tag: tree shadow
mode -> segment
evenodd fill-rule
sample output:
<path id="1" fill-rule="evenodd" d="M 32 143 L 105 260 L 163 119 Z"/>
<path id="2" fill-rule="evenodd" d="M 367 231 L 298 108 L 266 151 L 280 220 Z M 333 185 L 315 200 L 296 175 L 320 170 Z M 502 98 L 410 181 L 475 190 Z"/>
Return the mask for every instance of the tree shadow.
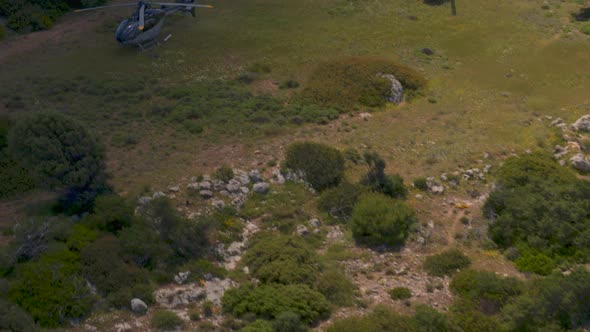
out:
<path id="1" fill-rule="evenodd" d="M 583 22 L 588 21 L 590 21 L 590 7 L 585 7 L 587 8 L 581 8 L 579 12 L 578 13 L 574 13 L 572 14 L 572 18 L 577 21 Z"/>
<path id="2" fill-rule="evenodd" d="M 442 5 L 449 2 L 449 0 L 423 0 L 423 3 L 432 6 L 437 6 Z"/>

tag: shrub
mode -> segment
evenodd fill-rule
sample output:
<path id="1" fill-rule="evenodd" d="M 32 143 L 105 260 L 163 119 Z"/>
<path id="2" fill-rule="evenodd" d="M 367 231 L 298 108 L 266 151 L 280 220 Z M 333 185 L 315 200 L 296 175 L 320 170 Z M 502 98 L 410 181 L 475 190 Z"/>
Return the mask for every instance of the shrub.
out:
<path id="1" fill-rule="evenodd" d="M 351 228 L 354 236 L 357 241 L 370 245 L 382 245 L 397 246 L 403 244 L 413 226 L 417 221 L 414 211 L 405 204 L 378 193 L 370 193 L 362 195 L 353 210 L 351 221 Z"/>
<path id="2" fill-rule="evenodd" d="M 355 289 L 355 285 L 345 274 L 340 268 L 330 268 L 323 272 L 316 283 L 316 289 L 325 296 L 328 301 L 337 306 L 349 306 L 354 305 L 355 299 L 354 293 Z"/>
<path id="3" fill-rule="evenodd" d="M 413 182 L 414 187 L 420 190 L 424 191 L 428 190 L 428 188 L 427 179 L 423 177 L 416 178 Z"/>
<path id="4" fill-rule="evenodd" d="M 480 311 L 489 314 L 495 314 L 512 298 L 522 293 L 523 287 L 523 283 L 514 278 L 502 278 L 491 272 L 468 270 L 464 270 L 454 276 L 451 282 L 450 287 L 453 292 L 471 301 L 475 302 Z"/>
<path id="5" fill-rule="evenodd" d="M 211 317 L 213 314 L 213 304 L 212 302 L 207 300 L 207 301 L 204 302 L 202 307 L 203 315 L 206 317 Z"/>
<path id="6" fill-rule="evenodd" d="M 300 316 L 302 321 L 308 324 L 313 323 L 328 316 L 330 309 L 330 305 L 323 295 L 313 290 L 306 285 L 296 284 L 298 285 L 263 285 L 256 287 L 250 285 L 246 285 L 226 291 L 222 300 L 224 310 L 239 316 L 249 313 L 255 314 L 259 317 L 270 318 L 274 318 L 283 312 L 290 311 Z"/>
<path id="7" fill-rule="evenodd" d="M 89 215 L 85 221 L 88 224 L 101 230 L 115 234 L 122 229 L 131 225 L 135 218 L 133 209 L 124 199 L 119 196 L 114 194 L 102 195 L 97 197 L 94 203 L 93 214 Z"/>
<path id="8" fill-rule="evenodd" d="M 397 287 L 392 289 L 389 292 L 390 297 L 394 300 L 403 300 L 411 298 L 412 296 L 411 290 L 405 287 Z"/>
<path id="9" fill-rule="evenodd" d="M 46 178 L 48 183 L 67 187 L 68 191 L 62 199 L 67 206 L 75 206 L 80 209 L 88 209 L 97 194 L 106 190 L 106 180 L 103 149 L 94 136 L 89 133 L 83 125 L 58 113 L 46 112 L 23 117 L 11 129 L 8 136 L 8 147 L 11 154 L 20 162 L 28 168 L 34 170 Z"/>
<path id="10" fill-rule="evenodd" d="M 294 89 L 299 87 L 300 83 L 294 80 L 288 80 L 281 82 L 281 84 L 279 86 L 280 89 Z"/>
<path id="11" fill-rule="evenodd" d="M 0 331 L 29 331 L 33 332 L 40 331 L 39 327 L 35 323 L 30 315 L 18 306 L 5 300 L 6 299 L 0 299 Z"/>
<path id="12" fill-rule="evenodd" d="M 329 213 L 332 217 L 341 222 L 347 222 L 351 216 L 355 205 L 361 195 L 364 191 L 363 187 L 358 185 L 347 183 L 349 182 L 344 182 L 336 187 L 325 190 L 321 195 L 318 204 L 320 210 Z"/>
<path id="13" fill-rule="evenodd" d="M 436 276 L 440 276 L 451 275 L 458 271 L 456 270 L 462 269 L 470 265 L 471 263 L 470 259 L 460 251 L 457 249 L 451 249 L 443 252 L 439 254 L 433 255 L 427 257 L 424 264 L 424 268 L 428 274 Z"/>
<path id="14" fill-rule="evenodd" d="M 243 258 L 244 264 L 248 266 L 252 275 L 264 283 L 274 283 L 289 284 L 306 283 L 311 285 L 315 280 L 315 275 L 319 272 L 320 268 L 315 252 L 308 247 L 301 239 L 283 235 L 266 234 L 261 236 L 255 241 L 253 246 L 249 248 Z"/>
<path id="15" fill-rule="evenodd" d="M 307 327 L 301 322 L 300 316 L 295 313 L 290 311 L 285 311 L 287 312 L 280 313 L 275 319 L 272 323 L 273 331 L 276 332 L 304 332 L 308 331 Z"/>
<path id="16" fill-rule="evenodd" d="M 70 252 L 62 252 L 54 254 L 42 256 L 39 261 L 22 264 L 17 267 L 17 277 L 11 286 L 8 294 L 8 298 L 30 313 L 34 320 L 43 327 L 56 327 L 71 319 L 77 319 L 89 313 L 93 302 L 93 297 L 84 280 L 78 276 L 77 256 Z"/>
<path id="17" fill-rule="evenodd" d="M 124 229 L 119 232 L 120 243 L 124 257 L 129 261 L 134 263 L 136 266 L 151 269 L 162 267 L 167 260 L 166 258 L 171 257 L 173 253 L 172 249 L 165 243 L 161 241 L 160 237 L 153 229 L 142 222 L 138 222 L 130 227 Z"/>
<path id="18" fill-rule="evenodd" d="M 484 206 L 484 214 L 493 221 L 490 225 L 489 230 L 492 240 L 502 248 L 517 247 L 520 252 L 517 266 L 538 273 L 546 274 L 561 261 L 586 261 L 590 256 L 590 217 L 585 211 L 590 210 L 590 183 L 577 179 L 573 172 L 560 166 L 548 156 L 540 154 L 533 154 L 515 158 L 510 158 L 498 171 L 498 188 L 491 193 Z"/>
<path id="19" fill-rule="evenodd" d="M 151 325 L 155 328 L 159 330 L 175 330 L 183 325 L 183 320 L 175 313 L 171 311 L 165 310 L 157 310 L 153 315 L 151 319 Z"/>
<path id="20" fill-rule="evenodd" d="M 261 320 L 259 319 L 239 330 L 239 332 L 274 332 L 272 323 L 266 320 Z"/>
<path id="21" fill-rule="evenodd" d="M 0 198 L 10 197 L 20 193 L 26 192 L 34 188 L 37 184 L 37 179 L 33 173 L 22 165 L 11 156 L 6 149 L 0 148 Z"/>
<path id="22" fill-rule="evenodd" d="M 306 181 L 311 184 L 313 188 L 320 191 L 332 186 L 338 185 L 343 178 L 344 168 L 344 159 L 341 153 L 336 149 L 323 144 L 309 142 L 293 143 L 287 148 L 285 166 L 289 169 L 302 173 Z"/>
<path id="23" fill-rule="evenodd" d="M 421 93 L 426 85 L 426 80 L 416 71 L 387 59 L 370 57 L 350 57 L 352 58 L 337 59 L 322 63 L 316 68 L 309 78 L 305 88 L 302 93 L 302 98 L 309 102 L 322 105 L 335 106 L 352 110 L 355 105 L 362 104 L 373 107 L 386 105 L 386 98 L 390 92 L 391 84 L 385 79 L 378 76 L 379 73 L 393 74 L 403 85 L 405 95 L 408 100 Z"/>
<path id="24" fill-rule="evenodd" d="M 147 305 L 154 303 L 153 293 L 155 289 L 151 284 L 147 283 L 141 283 L 141 282 L 129 286 L 118 289 L 118 290 L 107 295 L 107 299 L 110 304 L 115 308 L 124 309 L 129 308 L 130 303 L 133 298 L 138 298 L 144 301 Z"/>
<path id="25" fill-rule="evenodd" d="M 385 161 L 375 152 L 366 152 L 364 156 L 365 161 L 369 169 L 366 175 L 362 178 L 361 183 L 378 192 L 380 192 L 394 198 L 405 198 L 407 194 L 407 189 L 404 184 L 402 178 L 398 175 L 388 175 L 384 172 L 386 165 Z"/>
<path id="26" fill-rule="evenodd" d="M 471 301 L 459 299 L 455 300 L 450 310 L 450 319 L 453 323 L 464 331 L 493 332 L 497 332 L 506 331 L 506 329 L 502 327 L 497 316 L 493 316 L 487 315 L 477 310 Z"/>
<path id="27" fill-rule="evenodd" d="M 590 35 L 590 24 L 585 24 L 584 26 L 583 24 L 580 30 L 581 32 L 585 34 Z"/>
<path id="28" fill-rule="evenodd" d="M 227 271 L 222 267 L 220 267 L 213 263 L 207 260 L 203 259 L 198 259 L 200 260 L 190 261 L 182 266 L 178 270 L 183 272 L 187 271 L 191 272 L 189 278 L 192 280 L 197 281 L 201 279 L 205 279 L 205 275 L 209 274 L 214 277 L 220 278 L 222 279 L 226 277 Z"/>
<path id="29" fill-rule="evenodd" d="M 81 250 L 98 238 L 98 233 L 91 229 L 81 224 L 75 224 L 72 229 L 72 233 L 67 240 L 66 244 L 70 250 L 79 252 Z"/>
<path id="30" fill-rule="evenodd" d="M 222 181 L 227 182 L 233 178 L 234 177 L 234 173 L 231 167 L 227 166 L 228 165 L 224 165 L 220 167 L 215 171 L 214 176 L 215 178 Z"/>

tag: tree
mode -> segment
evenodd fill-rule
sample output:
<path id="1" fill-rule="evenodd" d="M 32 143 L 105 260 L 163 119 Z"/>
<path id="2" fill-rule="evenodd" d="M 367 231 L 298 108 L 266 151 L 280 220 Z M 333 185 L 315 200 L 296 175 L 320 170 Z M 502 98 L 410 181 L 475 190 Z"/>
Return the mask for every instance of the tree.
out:
<path id="1" fill-rule="evenodd" d="M 368 167 L 368 171 L 361 181 L 361 183 L 368 186 L 375 191 L 383 193 L 394 198 L 405 198 L 407 194 L 407 189 L 404 184 L 402 177 L 396 174 L 392 175 L 385 174 L 386 162 L 375 152 L 366 152 L 364 156 L 365 161 Z"/>
<path id="2" fill-rule="evenodd" d="M 71 205 L 80 208 L 88 208 L 95 196 L 107 189 L 103 149 L 96 139 L 82 124 L 56 112 L 45 112 L 26 116 L 19 120 L 10 131 L 8 137 L 8 148 L 12 156 L 28 168 L 43 176 L 49 186 L 66 187 L 67 191 L 61 200 L 66 206 Z"/>
<path id="3" fill-rule="evenodd" d="M 302 142 L 292 144 L 287 148 L 285 166 L 289 169 L 301 173 L 306 181 L 313 186 L 313 188 L 320 191 L 339 184 L 344 174 L 344 158 L 340 151 L 332 147 L 322 144 L 310 142 Z"/>

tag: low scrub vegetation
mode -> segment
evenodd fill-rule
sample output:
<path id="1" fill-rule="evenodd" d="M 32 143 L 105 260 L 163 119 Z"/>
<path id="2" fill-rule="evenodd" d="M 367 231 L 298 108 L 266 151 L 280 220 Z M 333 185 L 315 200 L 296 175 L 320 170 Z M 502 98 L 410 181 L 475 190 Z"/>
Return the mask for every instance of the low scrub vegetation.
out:
<path id="1" fill-rule="evenodd" d="M 426 87 L 426 80 L 417 72 L 412 69 L 385 58 L 363 57 L 352 57 L 328 61 L 319 65 L 311 75 L 301 96 L 305 101 L 330 107 L 337 107 L 348 111 L 353 110 L 356 105 L 363 105 L 373 107 L 384 106 L 392 84 L 386 79 L 379 77 L 378 74 L 393 74 L 404 86 L 406 99 L 410 100 L 423 92 Z"/>
<path id="2" fill-rule="evenodd" d="M 322 191 L 327 188 L 338 185 L 343 179 L 345 162 L 343 156 L 340 151 L 332 147 L 322 144 L 310 142 L 302 142 L 290 145 L 287 149 L 286 154 L 285 167 L 296 172 L 300 172 L 308 183 L 312 185 L 314 189 Z"/>
<path id="3" fill-rule="evenodd" d="M 452 275 L 461 269 L 468 267 L 471 263 L 470 259 L 458 249 L 451 249 L 438 254 L 433 255 L 427 257 L 424 263 L 424 268 L 427 273 L 431 275 L 438 276 Z"/>
<path id="4" fill-rule="evenodd" d="M 490 231 L 491 238 L 502 248 L 517 248 L 511 250 L 517 266 L 522 270 L 547 275 L 556 267 L 565 262 L 584 262 L 588 260 L 590 253 L 590 182 L 578 180 L 573 172 L 561 166 L 544 154 L 537 153 L 507 160 L 498 172 L 497 179 L 497 189 L 491 193 L 484 207 L 484 213 L 491 220 Z"/>
<path id="5" fill-rule="evenodd" d="M 394 200 L 382 194 L 376 193 L 369 193 L 362 195 L 354 208 L 350 222 L 350 226 L 356 240 L 361 243 L 373 246 L 387 245 L 388 246 L 398 246 L 404 243 L 417 221 L 416 215 L 412 209 L 404 203 L 399 201 Z"/>

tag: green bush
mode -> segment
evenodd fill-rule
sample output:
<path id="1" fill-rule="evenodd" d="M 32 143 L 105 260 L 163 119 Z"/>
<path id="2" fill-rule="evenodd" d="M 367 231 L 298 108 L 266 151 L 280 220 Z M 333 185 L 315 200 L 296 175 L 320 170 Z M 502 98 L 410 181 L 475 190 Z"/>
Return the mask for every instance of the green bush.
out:
<path id="1" fill-rule="evenodd" d="M 159 330 L 175 330 L 183 325 L 183 320 L 175 313 L 171 311 L 165 310 L 159 310 L 153 313 L 151 320 L 151 325 L 155 328 Z"/>
<path id="2" fill-rule="evenodd" d="M 133 207 L 128 204 L 124 199 L 119 196 L 114 194 L 98 196 L 94 202 L 93 213 L 89 215 L 84 222 L 103 231 L 106 231 L 115 234 L 125 227 L 130 227 L 134 220 L 135 220 Z"/>
<path id="3" fill-rule="evenodd" d="M 330 309 L 330 305 L 323 295 L 313 290 L 306 285 L 296 284 L 298 285 L 263 285 L 256 287 L 250 285 L 246 285 L 226 291 L 222 300 L 224 311 L 240 316 L 250 313 L 262 318 L 274 318 L 283 312 L 290 311 L 300 316 L 302 321 L 307 324 L 316 322 L 329 316 Z"/>
<path id="4" fill-rule="evenodd" d="M 389 81 L 378 76 L 379 73 L 385 73 L 392 74 L 400 81 L 404 88 L 406 97 L 409 100 L 422 93 L 426 86 L 426 81 L 418 72 L 387 59 L 370 57 L 352 57 L 333 60 L 320 64 L 310 76 L 302 93 L 303 100 L 321 105 L 334 106 L 351 110 L 358 104 L 362 104 L 372 107 L 377 107 L 385 105 L 387 96 L 389 95 L 391 86 Z"/>
<path id="5" fill-rule="evenodd" d="M 580 31 L 585 34 L 590 35 L 590 24 L 586 24 L 581 26 Z"/>
<path id="6" fill-rule="evenodd" d="M 301 239 L 289 236 L 270 234 L 264 234 L 256 239 L 254 243 L 246 252 L 243 258 L 244 264 L 248 266 L 252 275 L 264 283 L 271 283 L 292 284 L 305 283 L 311 285 L 315 281 L 316 275 L 320 270 L 320 265 L 317 259 L 317 254 L 304 242 Z"/>
<path id="7" fill-rule="evenodd" d="M 328 189 L 322 192 L 318 202 L 318 207 L 323 211 L 329 213 L 332 217 L 341 222 L 347 222 L 351 217 L 355 205 L 361 195 L 366 190 L 361 186 L 344 182 L 336 187 Z"/>
<path id="8" fill-rule="evenodd" d="M 390 297 L 394 300 L 403 300 L 411 298 L 412 296 L 411 290 L 405 287 L 397 287 L 392 289 L 389 292 Z"/>
<path id="9" fill-rule="evenodd" d="M 33 332 L 40 331 L 39 327 L 35 323 L 30 315 L 18 306 L 5 300 L 6 299 L 0 299 L 0 331 L 21 331 L 26 332 L 30 331 Z"/>
<path id="10" fill-rule="evenodd" d="M 424 191 L 428 190 L 428 188 L 427 179 L 423 177 L 418 177 L 420 178 L 416 178 L 413 182 L 414 187 L 420 190 Z"/>
<path id="11" fill-rule="evenodd" d="M 355 302 L 355 284 L 347 277 L 342 269 L 333 267 L 331 268 L 327 268 L 319 277 L 315 285 L 317 290 L 325 296 L 328 301 L 337 306 L 352 306 Z"/>
<path id="12" fill-rule="evenodd" d="M 220 167 L 215 171 L 214 176 L 215 178 L 222 181 L 227 182 L 233 178 L 234 177 L 234 173 L 232 168 L 226 165 L 224 165 Z"/>
<path id="13" fill-rule="evenodd" d="M 144 268 L 153 269 L 165 266 L 168 258 L 174 254 L 172 249 L 166 243 L 162 241 L 159 235 L 149 226 L 142 222 L 138 222 L 133 225 L 120 231 L 119 236 L 121 246 L 123 254 L 129 262 L 133 262 L 136 266 Z"/>
<path id="14" fill-rule="evenodd" d="M 355 238 L 358 242 L 370 245 L 384 245 L 395 246 L 402 245 L 405 241 L 414 225 L 417 221 L 416 216 L 413 210 L 405 204 L 378 193 L 369 193 L 361 196 L 359 200 L 354 208 L 350 222 L 352 231 Z"/>
<path id="15" fill-rule="evenodd" d="M 110 305 L 115 308 L 121 309 L 125 309 L 129 308 L 130 303 L 133 298 L 138 298 L 144 301 L 147 305 L 154 303 L 153 293 L 155 289 L 151 284 L 147 283 L 142 283 L 141 282 L 121 288 L 107 295 L 107 299 Z"/>
<path id="16" fill-rule="evenodd" d="M 34 174 L 11 156 L 6 149 L 0 148 L 0 198 L 4 198 L 13 196 L 17 194 L 26 192 L 34 188 L 37 184 L 37 180 Z"/>
<path id="17" fill-rule="evenodd" d="M 478 307 L 474 305 L 472 301 L 459 299 L 454 301 L 450 309 L 450 320 L 458 327 L 464 331 L 491 332 L 500 332 L 507 331 L 500 323 L 500 319 L 498 319 L 498 315 L 488 315 L 480 312 Z"/>
<path id="18" fill-rule="evenodd" d="M 477 307 L 483 312 L 487 314 L 495 314 L 511 299 L 521 294 L 523 290 L 523 283 L 514 278 L 502 278 L 492 272 L 469 270 L 465 270 L 456 274 L 451 281 L 450 287 L 453 292 L 468 300 L 475 302 Z"/>
<path id="19" fill-rule="evenodd" d="M 506 323 L 507 330 L 528 332 L 539 331 L 560 331 L 567 330 L 574 331 L 587 326 L 590 309 L 590 272 L 583 269 L 577 269 L 567 276 L 560 273 L 553 274 L 545 278 L 534 279 L 527 284 L 526 291 L 520 296 L 511 301 L 502 310 L 503 319 Z"/>
<path id="20" fill-rule="evenodd" d="M 209 274 L 215 277 L 223 279 L 227 276 L 227 272 L 224 268 L 217 265 L 207 260 L 203 259 L 199 259 L 194 261 L 190 261 L 177 269 L 182 272 L 187 271 L 191 271 L 189 278 L 192 280 L 197 281 L 205 278 L 205 274 Z"/>
<path id="21" fill-rule="evenodd" d="M 457 270 L 465 268 L 471 264 L 470 259 L 460 251 L 457 249 L 450 249 L 438 254 L 432 255 L 427 257 L 424 263 L 424 268 L 428 274 L 436 276 L 440 276 L 451 275 L 458 271 Z"/>
<path id="22" fill-rule="evenodd" d="M 68 238 L 66 243 L 69 249 L 73 251 L 80 251 L 91 243 L 98 238 L 99 234 L 95 231 L 81 224 L 75 224 L 72 229 L 72 234 Z"/>
<path id="23" fill-rule="evenodd" d="M 61 197 L 62 205 L 72 210 L 88 210 L 96 195 L 107 190 L 104 160 L 104 150 L 93 135 L 80 123 L 58 113 L 46 112 L 25 116 L 20 119 L 10 130 L 8 137 L 8 146 L 10 154 L 20 163 L 44 177 L 50 185 L 65 186 L 69 190 Z"/>
<path id="24" fill-rule="evenodd" d="M 44 255 L 38 261 L 21 264 L 17 267 L 16 278 L 9 289 L 8 298 L 30 313 L 34 320 L 43 327 L 56 327 L 71 319 L 78 319 L 90 313 L 93 301 L 93 296 L 84 279 L 77 275 L 78 270 L 77 255 L 67 251 L 48 255 Z"/>
<path id="25" fill-rule="evenodd" d="M 294 171 L 302 172 L 305 180 L 313 186 L 313 188 L 320 191 L 330 187 L 338 185 L 342 180 L 344 172 L 344 159 L 341 153 L 336 149 L 326 145 L 311 142 L 292 143 L 287 149 L 286 154 L 285 167 Z"/>
<path id="26" fill-rule="evenodd" d="M 279 314 L 272 323 L 273 331 L 276 332 L 307 332 L 308 328 L 301 321 L 300 316 L 293 312 L 288 311 Z"/>
<path id="27" fill-rule="evenodd" d="M 396 174 L 392 175 L 388 175 L 384 172 L 386 165 L 385 161 L 375 152 L 365 152 L 364 157 L 365 161 L 369 169 L 366 175 L 361 179 L 361 183 L 369 187 L 375 191 L 380 192 L 394 198 L 405 198 L 407 194 L 407 189 L 403 182 L 403 178 Z"/>
<path id="28" fill-rule="evenodd" d="M 239 330 L 239 332 L 274 332 L 272 323 L 266 320 L 263 320 L 259 319 Z"/>
<path id="29" fill-rule="evenodd" d="M 0 0 L 0 16 L 5 16 L 8 20 L 7 24 L 9 28 L 20 31 L 49 29 L 52 26 L 53 22 L 69 9 L 67 1 L 59 0 Z"/>
<path id="30" fill-rule="evenodd" d="M 503 248 L 517 247 L 521 256 L 516 260 L 518 268 L 543 274 L 549 273 L 561 261 L 587 261 L 590 256 L 590 216 L 586 211 L 590 211 L 590 183 L 576 178 L 574 172 L 557 164 L 551 157 L 541 154 L 533 154 L 515 158 L 511 158 L 498 170 L 497 189 L 491 193 L 484 206 L 484 213 L 491 221 L 489 229 L 492 240 Z"/>

